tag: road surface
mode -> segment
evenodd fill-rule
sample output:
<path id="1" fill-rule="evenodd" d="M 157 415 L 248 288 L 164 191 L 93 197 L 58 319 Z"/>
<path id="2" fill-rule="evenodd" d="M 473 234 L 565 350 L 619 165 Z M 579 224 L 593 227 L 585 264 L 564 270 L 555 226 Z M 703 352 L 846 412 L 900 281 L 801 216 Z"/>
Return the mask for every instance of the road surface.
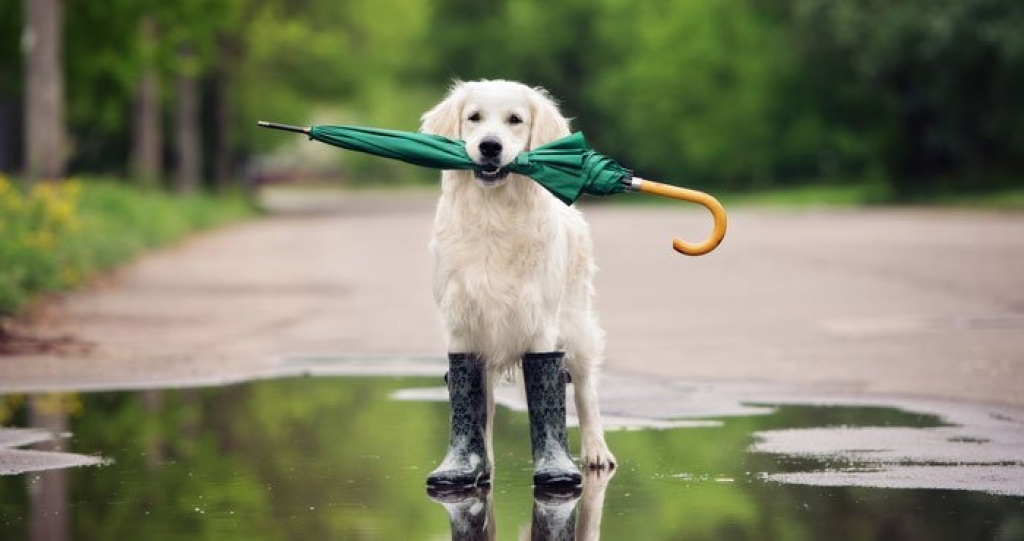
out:
<path id="1" fill-rule="evenodd" d="M 705 212 L 676 206 L 640 207 L 593 204 L 583 208 L 592 227 L 600 268 L 597 305 L 607 334 L 607 373 L 628 373 L 720 382 L 781 382 L 810 387 L 838 387 L 853 393 L 944 398 L 1024 406 L 1024 214 L 919 209 L 794 210 L 730 209 L 730 230 L 719 250 L 697 259 L 674 254 L 669 247 L 673 235 L 697 241 L 711 228 Z M 213 383 L 280 374 L 282 359 L 298 355 L 442 356 L 444 351 L 430 293 L 427 242 L 434 204 L 430 195 L 346 195 L 331 212 L 276 215 L 194 237 L 183 244 L 145 256 L 82 291 L 54 302 L 31 332 L 46 336 L 69 336 L 91 345 L 87 351 L 0 356 L 0 392 L 155 386 Z"/>

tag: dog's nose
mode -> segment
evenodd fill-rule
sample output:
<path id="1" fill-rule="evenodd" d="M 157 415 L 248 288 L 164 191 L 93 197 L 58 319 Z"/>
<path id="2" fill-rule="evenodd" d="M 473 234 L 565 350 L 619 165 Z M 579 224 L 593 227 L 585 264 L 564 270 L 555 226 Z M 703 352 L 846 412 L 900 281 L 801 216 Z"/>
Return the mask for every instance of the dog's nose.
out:
<path id="1" fill-rule="evenodd" d="M 481 140 L 478 146 L 481 154 L 485 157 L 490 158 L 498 157 L 501 153 L 503 148 L 501 142 L 497 137 L 489 136 Z"/>

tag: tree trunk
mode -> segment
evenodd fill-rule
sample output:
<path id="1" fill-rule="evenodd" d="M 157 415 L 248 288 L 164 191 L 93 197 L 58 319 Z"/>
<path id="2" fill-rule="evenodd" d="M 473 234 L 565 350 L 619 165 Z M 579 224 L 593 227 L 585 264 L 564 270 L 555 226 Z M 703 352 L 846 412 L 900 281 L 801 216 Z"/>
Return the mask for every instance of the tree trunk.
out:
<path id="1" fill-rule="evenodd" d="M 200 134 L 198 118 L 199 84 L 193 68 L 194 56 L 190 48 L 183 48 L 179 53 L 180 66 L 175 85 L 176 99 L 176 121 L 177 171 L 175 189 L 180 195 L 193 193 L 198 189 L 201 173 Z"/>
<path id="2" fill-rule="evenodd" d="M 137 182 L 144 186 L 151 187 L 157 186 L 162 175 L 162 120 L 160 100 L 160 82 L 155 59 L 155 51 L 157 47 L 157 30 L 154 17 L 147 15 L 140 20 L 139 27 L 140 41 L 139 45 L 145 52 L 144 64 L 135 91 L 135 105 L 133 113 L 132 162 L 132 172 Z"/>
<path id="3" fill-rule="evenodd" d="M 233 158 L 230 144 L 232 108 L 230 98 L 228 94 L 230 77 L 226 66 L 220 65 L 214 75 L 212 103 L 213 111 L 213 149 L 214 183 L 217 191 L 223 191 L 230 186 L 233 175 Z"/>
<path id="4" fill-rule="evenodd" d="M 63 9 L 62 0 L 25 0 L 25 28 L 22 42 L 25 58 L 25 128 L 24 165 L 26 181 L 31 183 L 41 179 L 55 180 L 64 177 L 67 151 L 65 137 L 63 64 L 62 59 Z"/>
<path id="5" fill-rule="evenodd" d="M 234 154 L 232 144 L 234 108 L 231 94 L 232 82 L 235 72 L 233 68 L 241 63 L 243 45 L 240 36 L 234 33 L 225 32 L 218 36 L 217 43 L 219 60 L 213 78 L 212 112 L 214 120 L 214 134 L 213 147 L 215 152 L 213 165 L 215 183 L 218 190 L 229 188 L 236 178 Z"/>

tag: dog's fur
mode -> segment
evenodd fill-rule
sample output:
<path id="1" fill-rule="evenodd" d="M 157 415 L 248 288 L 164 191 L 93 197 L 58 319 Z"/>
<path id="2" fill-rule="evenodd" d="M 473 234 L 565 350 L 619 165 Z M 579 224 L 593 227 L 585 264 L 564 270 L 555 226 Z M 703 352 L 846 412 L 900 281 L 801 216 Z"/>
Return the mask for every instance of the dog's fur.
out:
<path id="1" fill-rule="evenodd" d="M 463 140 L 471 159 L 487 167 L 490 172 L 446 171 L 442 173 L 442 193 L 437 208 L 431 244 L 435 264 L 433 284 L 435 299 L 445 327 L 448 352 L 475 352 L 485 361 L 488 377 L 487 449 L 492 459 L 493 387 L 502 375 L 517 367 L 524 352 L 566 351 L 565 362 L 573 383 L 576 408 L 581 430 L 582 460 L 587 468 L 612 468 L 615 460 L 605 443 L 596 394 L 597 374 L 603 358 L 603 335 L 592 306 L 594 267 L 589 229 L 580 212 L 558 200 L 529 178 L 501 170 L 520 153 L 570 134 L 569 124 L 545 91 L 509 81 L 456 82 L 442 102 L 423 115 L 421 131 Z M 500 143 L 500 153 L 495 155 L 493 143 Z M 480 144 L 491 142 L 489 150 Z"/>

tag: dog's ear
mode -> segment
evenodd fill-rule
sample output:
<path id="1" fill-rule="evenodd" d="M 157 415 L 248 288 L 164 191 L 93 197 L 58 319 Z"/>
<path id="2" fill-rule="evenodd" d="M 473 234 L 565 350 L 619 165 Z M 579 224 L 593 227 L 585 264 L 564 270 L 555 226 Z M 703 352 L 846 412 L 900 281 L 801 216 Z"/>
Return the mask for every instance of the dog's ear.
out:
<path id="1" fill-rule="evenodd" d="M 424 133 L 439 135 L 453 139 L 460 137 L 461 112 L 465 96 L 464 83 L 456 81 L 452 86 L 444 99 L 430 110 L 422 115 L 420 131 Z"/>
<path id="2" fill-rule="evenodd" d="M 530 94 L 533 110 L 533 115 L 529 146 L 531 150 L 545 144 L 569 135 L 570 131 L 569 122 L 560 112 L 557 105 L 545 89 L 537 87 Z"/>

